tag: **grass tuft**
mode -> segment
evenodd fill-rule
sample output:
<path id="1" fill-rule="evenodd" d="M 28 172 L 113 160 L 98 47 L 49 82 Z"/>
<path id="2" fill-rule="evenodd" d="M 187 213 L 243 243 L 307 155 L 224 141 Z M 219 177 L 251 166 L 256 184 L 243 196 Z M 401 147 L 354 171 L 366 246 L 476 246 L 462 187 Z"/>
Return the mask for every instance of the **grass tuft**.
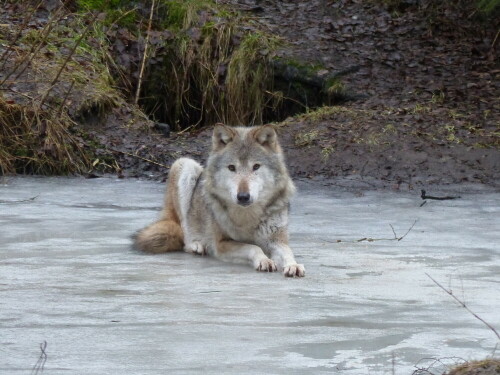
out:
<path id="1" fill-rule="evenodd" d="M 55 13 L 43 28 L 36 30 L 21 30 L 18 38 L 12 41 L 16 54 L 6 53 L 2 66 L 3 79 L 0 83 L 0 174 L 17 173 L 50 175 L 80 173 L 91 169 L 92 149 L 74 133 L 75 120 L 85 121 L 88 117 L 99 117 L 123 102 L 121 95 L 115 88 L 105 60 L 106 42 L 104 35 L 89 19 L 88 15 L 68 15 L 61 11 Z"/>
<path id="2" fill-rule="evenodd" d="M 54 110 L 38 110 L 36 106 L 29 107 L 16 104 L 11 104 L 0 98 L 0 175 L 17 173 L 49 175 L 77 173 L 85 170 L 88 163 L 88 157 L 83 148 L 70 133 L 68 126 L 72 122 L 67 115 L 61 114 Z"/>
<path id="3" fill-rule="evenodd" d="M 489 358 L 487 359 L 467 362 L 463 364 L 457 366 L 448 371 L 445 375 L 487 375 L 500 374 L 500 359 Z"/>
<path id="4" fill-rule="evenodd" d="M 265 107 L 274 103 L 276 96 L 272 91 L 272 71 L 271 62 L 280 43 L 279 39 L 261 32 L 242 27 L 246 22 L 242 16 L 237 13 L 228 11 L 211 1 L 190 0 L 186 1 L 173 0 L 164 2 L 159 11 L 164 21 L 163 26 L 174 32 L 174 37 L 166 43 L 165 50 L 161 52 L 164 62 L 160 68 L 156 67 L 149 71 L 149 79 L 145 83 L 143 104 L 153 116 L 171 124 L 176 130 L 219 122 L 250 125 L 263 123 Z"/>

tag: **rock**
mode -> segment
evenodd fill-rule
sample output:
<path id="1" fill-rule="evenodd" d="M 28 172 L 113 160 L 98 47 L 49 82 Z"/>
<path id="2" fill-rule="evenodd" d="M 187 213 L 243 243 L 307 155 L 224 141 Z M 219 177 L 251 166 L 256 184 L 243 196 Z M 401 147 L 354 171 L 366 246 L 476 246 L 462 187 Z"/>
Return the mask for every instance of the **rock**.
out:
<path id="1" fill-rule="evenodd" d="M 170 127 L 168 124 L 164 123 L 155 123 L 154 128 L 162 133 L 162 135 L 168 138 L 170 135 Z"/>

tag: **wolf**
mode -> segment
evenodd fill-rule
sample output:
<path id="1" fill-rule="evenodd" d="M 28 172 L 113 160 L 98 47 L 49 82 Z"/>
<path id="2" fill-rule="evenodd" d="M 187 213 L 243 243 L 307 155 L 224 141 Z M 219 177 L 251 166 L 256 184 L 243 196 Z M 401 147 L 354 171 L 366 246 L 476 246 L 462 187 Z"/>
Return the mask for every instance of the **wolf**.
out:
<path id="1" fill-rule="evenodd" d="M 175 161 L 170 169 L 164 203 L 160 219 L 137 233 L 135 237 L 135 248 L 150 253 L 161 253 L 180 250 L 200 255 L 208 254 L 224 261 L 251 264 L 257 271 L 272 272 L 280 269 L 286 277 L 304 277 L 305 267 L 297 263 L 289 246 L 288 221 L 290 200 L 296 189 L 289 175 L 275 129 L 270 125 L 250 127 L 233 127 L 216 123 L 212 136 L 212 146 L 205 168 L 192 159 L 182 158 Z"/>

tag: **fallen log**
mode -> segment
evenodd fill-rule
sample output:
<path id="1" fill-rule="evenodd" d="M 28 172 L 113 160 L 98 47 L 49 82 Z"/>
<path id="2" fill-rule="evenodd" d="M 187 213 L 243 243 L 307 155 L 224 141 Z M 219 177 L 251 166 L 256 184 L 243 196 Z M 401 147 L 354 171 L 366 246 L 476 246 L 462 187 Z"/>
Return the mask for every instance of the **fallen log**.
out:
<path id="1" fill-rule="evenodd" d="M 361 68 L 358 65 L 352 66 L 342 70 L 334 72 L 329 72 L 324 69 L 313 69 L 307 66 L 301 66 L 293 62 L 287 62 L 286 60 L 278 59 L 272 62 L 275 78 L 284 80 L 291 83 L 295 82 L 321 89 L 327 89 L 329 85 L 343 76 L 357 72 Z"/>

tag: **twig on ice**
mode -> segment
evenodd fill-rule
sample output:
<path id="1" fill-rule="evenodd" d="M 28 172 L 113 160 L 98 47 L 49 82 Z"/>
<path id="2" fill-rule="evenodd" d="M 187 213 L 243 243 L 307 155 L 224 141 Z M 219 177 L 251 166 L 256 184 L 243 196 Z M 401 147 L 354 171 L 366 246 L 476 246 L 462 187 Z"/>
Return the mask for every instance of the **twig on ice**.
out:
<path id="1" fill-rule="evenodd" d="M 460 196 L 447 196 L 439 197 L 427 195 L 425 190 L 422 189 L 421 192 L 421 198 L 424 200 L 428 199 L 437 200 L 451 200 L 461 198 Z"/>
<path id="2" fill-rule="evenodd" d="M 345 242 L 354 243 L 368 241 L 366 242 L 385 241 L 400 241 L 406 237 L 413 228 L 417 222 L 419 220 L 415 220 L 408 230 L 407 231 L 403 236 L 398 237 L 395 231 L 393 225 L 389 224 L 394 235 L 394 237 L 392 238 L 375 238 L 367 237 L 361 238 L 357 240 L 349 241 L 340 240 L 332 241 L 324 239 L 320 239 L 323 241 L 331 243 L 336 243 Z"/>
<path id="3" fill-rule="evenodd" d="M 462 301 L 454 295 L 452 291 L 444 287 L 427 273 L 425 273 L 434 283 L 454 299 L 464 308 L 477 319 L 487 326 L 497 337 L 500 341 L 500 335 L 496 330 L 496 329 L 475 313 Z"/>
<path id="4" fill-rule="evenodd" d="M 41 352 L 37 362 L 36 363 L 31 372 L 32 375 L 35 375 L 39 373 L 39 372 L 42 373 L 44 369 L 44 366 L 48 357 L 45 351 L 47 346 L 47 342 L 45 340 L 44 342 L 40 344 L 40 348 Z"/>
<path id="5" fill-rule="evenodd" d="M 26 199 L 14 200 L 0 200 L 0 204 L 18 203 L 29 202 L 34 201 L 39 195 Z"/>

